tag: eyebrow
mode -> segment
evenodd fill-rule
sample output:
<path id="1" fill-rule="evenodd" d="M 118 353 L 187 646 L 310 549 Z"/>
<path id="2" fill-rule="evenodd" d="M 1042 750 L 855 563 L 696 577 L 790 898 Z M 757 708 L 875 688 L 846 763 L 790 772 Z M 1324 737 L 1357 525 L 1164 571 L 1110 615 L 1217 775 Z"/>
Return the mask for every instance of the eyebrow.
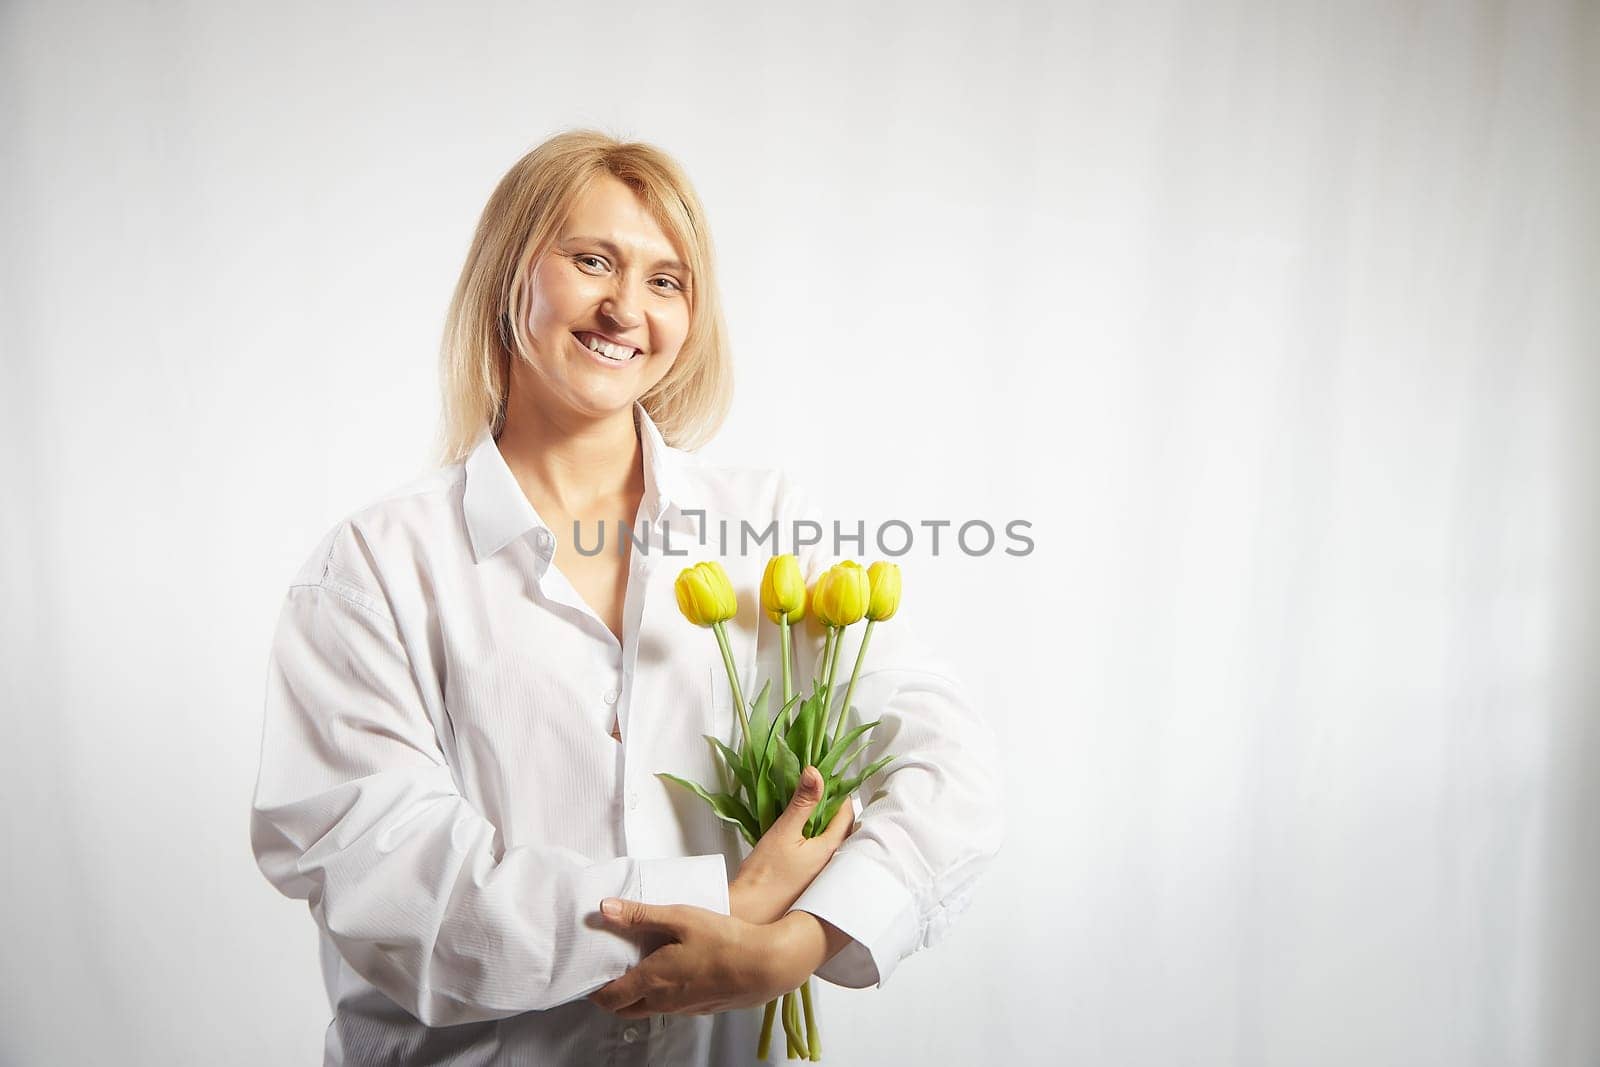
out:
<path id="1" fill-rule="evenodd" d="M 624 258 L 618 246 L 608 239 L 582 235 L 578 235 L 562 239 L 561 243 L 565 244 L 582 242 L 598 245 L 619 259 Z M 675 259 L 663 259 L 656 262 L 653 267 L 675 269 L 684 273 L 690 273 L 690 268 L 684 263 Z"/>

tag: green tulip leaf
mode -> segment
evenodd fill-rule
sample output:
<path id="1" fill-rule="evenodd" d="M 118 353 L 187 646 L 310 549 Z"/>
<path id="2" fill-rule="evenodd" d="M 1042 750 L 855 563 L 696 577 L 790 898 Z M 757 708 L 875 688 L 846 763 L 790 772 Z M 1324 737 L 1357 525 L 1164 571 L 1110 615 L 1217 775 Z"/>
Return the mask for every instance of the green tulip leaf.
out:
<path id="1" fill-rule="evenodd" d="M 756 776 L 753 807 L 758 826 L 764 829 L 770 826 L 776 817 L 775 808 L 775 801 L 770 781 L 765 774 Z"/>
<path id="2" fill-rule="evenodd" d="M 827 743 L 828 710 L 830 699 L 831 687 L 824 686 L 810 711 L 810 724 L 809 731 L 810 745 L 808 750 L 814 754 L 813 762 L 820 761 L 822 749 Z"/>
<path id="3" fill-rule="evenodd" d="M 771 685 L 769 680 L 764 684 L 753 706 L 751 722 L 751 744 L 746 753 L 746 767 L 751 785 L 750 791 L 752 808 L 758 827 L 763 830 L 771 825 L 777 816 L 777 798 L 767 771 L 774 742 L 781 734 L 782 712 L 769 720 L 766 708 Z"/>
<path id="4" fill-rule="evenodd" d="M 814 695 L 805 699 L 789 727 L 786 734 L 788 746 L 793 753 L 803 759 L 809 751 L 809 723 L 813 717 L 811 711 L 815 699 Z"/>
<path id="5" fill-rule="evenodd" d="M 779 711 L 776 721 L 781 723 L 787 719 L 792 722 L 792 710 L 802 701 L 803 697 L 801 693 L 794 693 Z"/>
<path id="6" fill-rule="evenodd" d="M 804 837 L 811 838 L 817 836 L 821 831 L 824 824 L 819 822 L 818 817 L 827 804 L 830 793 L 830 786 L 836 785 L 824 776 L 822 793 L 816 806 L 807 821 L 804 831 Z"/>
<path id="7" fill-rule="evenodd" d="M 766 679 L 763 683 L 759 692 L 751 706 L 752 718 L 752 724 L 757 715 L 765 718 L 770 686 L 770 679 Z"/>
<path id="8" fill-rule="evenodd" d="M 812 758 L 811 762 L 820 768 L 821 762 L 829 750 L 829 745 L 824 723 L 820 722 L 815 724 Z"/>
<path id="9" fill-rule="evenodd" d="M 673 782 L 691 791 L 708 803 L 716 817 L 740 830 L 741 834 L 753 849 L 756 845 L 761 833 L 747 807 L 736 797 L 727 793 L 710 793 L 698 784 L 665 772 L 658 772 L 657 776 Z"/>
<path id="10" fill-rule="evenodd" d="M 738 783 L 747 791 L 753 791 L 753 781 L 744 765 L 743 757 L 719 739 L 708 735 L 703 735 L 716 746 L 719 754 L 734 775 Z"/>
<path id="11" fill-rule="evenodd" d="M 845 793 L 841 793 L 828 800 L 826 804 L 821 807 L 821 812 L 819 819 L 821 826 L 826 827 L 830 825 L 837 812 L 839 806 L 847 800 L 849 795 Z"/>
<path id="12" fill-rule="evenodd" d="M 784 733 L 781 725 L 784 717 L 795 705 L 800 698 L 798 694 L 788 701 L 772 724 L 771 729 L 765 740 L 759 766 L 763 772 L 770 767 L 776 749 L 781 746 L 777 743 Z"/>
<path id="13" fill-rule="evenodd" d="M 841 788 L 841 792 L 847 794 L 855 791 L 865 781 L 869 779 L 891 761 L 897 757 L 892 754 L 884 757 L 872 764 L 862 773 L 847 780 Z"/>
<path id="14" fill-rule="evenodd" d="M 868 746 L 871 742 L 863 741 L 845 756 L 837 761 L 837 770 L 841 778 L 855 760 Z M 842 743 L 824 762 L 830 764 L 830 771 L 835 769 L 833 765 L 837 756 L 846 749 Z"/>
<path id="15" fill-rule="evenodd" d="M 842 761 L 838 761 L 838 754 L 849 749 L 850 743 L 865 732 L 879 724 L 882 720 L 875 720 L 874 722 L 861 725 L 852 730 L 839 739 L 824 756 L 818 766 L 824 774 L 833 773 L 836 763 L 840 772 L 847 768 L 854 757 L 854 752 L 851 757 Z"/>
<path id="16" fill-rule="evenodd" d="M 774 794 L 785 807 L 797 788 L 799 775 L 802 768 L 798 758 L 787 740 L 782 740 L 773 747 L 772 760 L 768 773 L 774 786 Z"/>
<path id="17" fill-rule="evenodd" d="M 745 767 L 750 771 L 753 778 L 758 766 L 759 755 L 764 750 L 764 742 L 771 725 L 770 721 L 764 711 L 751 715 L 749 722 L 749 731 L 748 740 L 741 745 Z"/>
<path id="18" fill-rule="evenodd" d="M 749 713 L 748 717 L 751 729 L 750 736 L 752 741 L 758 744 L 765 735 L 765 725 L 771 721 L 767 709 L 770 680 L 765 680 L 757 696 L 749 705 Z"/>

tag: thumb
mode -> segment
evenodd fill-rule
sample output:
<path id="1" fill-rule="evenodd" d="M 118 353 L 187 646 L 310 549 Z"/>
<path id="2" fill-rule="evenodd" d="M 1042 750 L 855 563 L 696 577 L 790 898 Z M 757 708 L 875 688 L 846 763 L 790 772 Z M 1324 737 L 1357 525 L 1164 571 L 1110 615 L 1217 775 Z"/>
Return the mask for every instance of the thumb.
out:
<path id="1" fill-rule="evenodd" d="M 816 768 L 808 765 L 801 773 L 794 793 L 782 817 L 788 821 L 804 820 L 819 801 L 822 793 L 822 776 Z"/>
<path id="2" fill-rule="evenodd" d="M 601 901 L 600 911 L 612 925 L 635 929 L 677 932 L 682 926 L 677 905 L 653 905 L 642 902 L 608 897 Z"/>

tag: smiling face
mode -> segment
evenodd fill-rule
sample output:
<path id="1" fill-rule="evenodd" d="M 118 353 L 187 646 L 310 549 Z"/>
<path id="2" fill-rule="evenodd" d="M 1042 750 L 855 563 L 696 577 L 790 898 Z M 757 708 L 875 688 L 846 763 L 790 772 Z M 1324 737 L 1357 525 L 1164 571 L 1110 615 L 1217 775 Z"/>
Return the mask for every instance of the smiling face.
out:
<path id="1" fill-rule="evenodd" d="M 610 175 L 601 175 L 579 200 L 531 277 L 527 325 L 528 350 L 526 364 L 512 366 L 513 390 L 527 370 L 537 379 L 527 391 L 535 405 L 552 415 L 559 410 L 583 418 L 600 418 L 626 411 L 665 376 L 680 353 L 690 325 L 689 275 L 685 256 L 629 187 Z"/>

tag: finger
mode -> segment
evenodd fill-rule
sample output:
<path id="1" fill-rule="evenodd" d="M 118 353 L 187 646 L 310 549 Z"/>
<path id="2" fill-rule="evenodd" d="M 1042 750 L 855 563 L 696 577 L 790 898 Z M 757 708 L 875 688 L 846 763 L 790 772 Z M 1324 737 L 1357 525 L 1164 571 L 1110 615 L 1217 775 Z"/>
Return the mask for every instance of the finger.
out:
<path id="1" fill-rule="evenodd" d="M 685 927 L 687 918 L 681 905 L 653 905 L 642 902 L 615 898 L 605 898 L 600 905 L 601 915 L 613 926 L 626 929 L 663 931 L 675 935 L 680 934 Z"/>
<path id="2" fill-rule="evenodd" d="M 836 847 L 855 830 L 855 814 L 852 800 L 848 796 L 843 799 L 829 824 L 820 835 Z"/>
<path id="3" fill-rule="evenodd" d="M 649 1004 L 646 999 L 639 999 L 632 1004 L 617 1010 L 614 1014 L 623 1019 L 643 1019 L 660 1012 Z"/>
<path id="4" fill-rule="evenodd" d="M 608 1012 L 619 1013 L 621 1009 L 640 1001 L 644 995 L 644 985 L 640 969 L 636 967 L 621 977 L 611 982 L 592 993 L 588 998 L 595 1004 Z"/>
<path id="5" fill-rule="evenodd" d="M 822 776 L 814 766 L 807 765 L 802 771 L 790 802 L 774 824 L 774 828 L 781 827 L 785 837 L 798 839 L 802 837 L 805 824 L 821 798 L 822 788 Z"/>

